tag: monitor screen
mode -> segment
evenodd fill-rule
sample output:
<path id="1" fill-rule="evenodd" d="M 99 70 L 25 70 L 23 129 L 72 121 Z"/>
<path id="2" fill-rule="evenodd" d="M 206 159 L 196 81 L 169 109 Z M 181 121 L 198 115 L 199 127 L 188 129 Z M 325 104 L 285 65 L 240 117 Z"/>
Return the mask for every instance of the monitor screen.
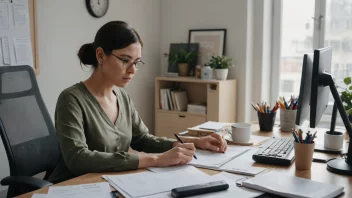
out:
<path id="1" fill-rule="evenodd" d="M 331 73 L 331 65 L 332 51 L 331 47 L 327 47 L 314 50 L 313 71 L 312 75 L 311 90 L 310 113 L 310 127 L 315 128 L 318 124 L 328 104 L 330 90 L 329 86 L 322 86 L 321 77 L 324 72 Z"/>
<path id="2" fill-rule="evenodd" d="M 313 54 L 305 54 L 303 58 L 302 71 L 298 101 L 297 113 L 296 118 L 296 125 L 300 126 L 305 122 L 303 121 L 308 120 L 309 116 L 310 106 L 310 100 L 311 94 L 310 96 L 311 90 L 312 75 L 313 67 Z"/>

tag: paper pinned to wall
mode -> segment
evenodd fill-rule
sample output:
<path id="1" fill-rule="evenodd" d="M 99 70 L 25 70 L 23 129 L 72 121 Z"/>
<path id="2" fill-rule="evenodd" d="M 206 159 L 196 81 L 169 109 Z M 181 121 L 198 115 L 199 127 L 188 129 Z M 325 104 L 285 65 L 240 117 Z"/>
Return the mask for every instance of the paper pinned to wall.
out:
<path id="1" fill-rule="evenodd" d="M 9 65 L 11 64 L 10 53 L 9 42 L 8 37 L 2 37 L 1 40 L 2 47 L 1 50 L 2 48 L 3 61 L 4 65 Z"/>
<path id="2" fill-rule="evenodd" d="M 0 37 L 1 39 L 0 66 L 28 65 L 33 67 L 33 56 L 31 38 L 29 14 L 28 4 L 28 0 L 0 0 Z"/>
<path id="3" fill-rule="evenodd" d="M 24 5 L 28 5 L 28 0 L 13 0 L 11 1 L 15 4 Z"/>
<path id="4" fill-rule="evenodd" d="M 8 30 L 9 28 L 9 17 L 8 4 L 0 3 L 0 30 Z"/>
<path id="5" fill-rule="evenodd" d="M 27 26 L 29 25 L 28 12 L 28 4 L 27 6 L 23 4 L 13 4 L 13 10 L 14 20 L 15 26 Z"/>
<path id="6" fill-rule="evenodd" d="M 30 64 L 31 58 L 32 57 L 31 50 L 31 43 L 29 38 L 14 38 L 14 45 L 15 51 L 16 63 L 19 65 L 26 65 Z"/>

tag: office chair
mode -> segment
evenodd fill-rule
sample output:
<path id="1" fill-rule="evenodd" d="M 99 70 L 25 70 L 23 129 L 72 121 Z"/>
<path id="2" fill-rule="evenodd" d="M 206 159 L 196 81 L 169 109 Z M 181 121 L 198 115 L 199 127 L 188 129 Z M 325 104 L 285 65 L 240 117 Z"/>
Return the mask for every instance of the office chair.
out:
<path id="1" fill-rule="evenodd" d="M 10 168 L 10 176 L 1 180 L 1 185 L 5 186 L 9 186 L 7 197 L 12 197 L 44 187 L 52 185 L 52 183 L 46 181 L 54 169 L 59 159 L 60 154 L 59 143 L 56 135 L 54 126 L 41 96 L 33 69 L 29 66 L 0 66 L 0 133 L 7 155 Z M 32 177 L 32 176 L 45 171 L 46 173 L 44 180 Z"/>

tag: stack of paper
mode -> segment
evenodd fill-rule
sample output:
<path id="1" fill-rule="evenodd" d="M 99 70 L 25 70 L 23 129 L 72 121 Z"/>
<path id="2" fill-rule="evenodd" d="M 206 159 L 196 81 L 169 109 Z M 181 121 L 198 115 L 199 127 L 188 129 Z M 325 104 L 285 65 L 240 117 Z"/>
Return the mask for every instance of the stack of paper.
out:
<path id="1" fill-rule="evenodd" d="M 111 198 L 110 189 L 109 183 L 105 182 L 102 182 L 98 183 L 94 183 L 78 185 L 62 186 L 55 186 L 49 187 L 48 194 L 33 194 L 32 198 L 66 198 L 70 197 L 79 198 L 96 197 L 105 198 Z"/>
<path id="2" fill-rule="evenodd" d="M 202 124 L 198 126 L 200 130 L 201 129 L 216 131 L 219 131 L 223 128 L 229 124 L 218 122 L 209 121 L 207 122 Z"/>
<path id="3" fill-rule="evenodd" d="M 198 159 L 194 159 L 188 164 L 197 167 L 205 168 L 209 169 L 229 172 L 253 176 L 258 174 L 267 169 L 259 167 L 254 167 L 253 164 L 255 163 L 252 158 L 252 155 L 258 150 L 249 148 L 251 147 L 235 146 L 228 146 L 227 152 L 223 153 L 219 153 L 202 150 L 196 150 L 195 154 Z M 164 168 L 166 167 L 161 168 L 155 167 L 148 168 L 150 171 L 158 173 L 161 172 L 165 172 L 170 171 L 179 170 L 183 168 L 183 166 L 172 166 Z"/>
<path id="4" fill-rule="evenodd" d="M 253 164 L 255 163 L 252 158 L 253 154 L 255 154 L 258 149 L 251 149 L 241 155 L 225 164 L 219 168 L 219 170 L 229 172 L 242 174 L 249 175 L 253 176 L 258 174 L 265 170 L 265 168 L 258 167 L 254 167 Z"/>
<path id="5" fill-rule="evenodd" d="M 248 151 L 249 147 L 237 146 L 228 146 L 228 147 L 225 153 L 220 153 L 204 150 L 199 150 L 201 149 L 196 150 L 195 155 L 196 155 L 198 159 L 194 159 L 193 157 L 192 161 L 188 164 L 198 167 L 207 168 L 215 169 L 213 168 L 218 168 L 224 164 L 228 162 L 247 151 Z"/>
<path id="6" fill-rule="evenodd" d="M 270 193 L 286 197 L 299 198 L 311 198 L 320 197 L 329 198 L 335 197 L 342 193 L 344 189 L 344 187 L 333 184 L 323 183 L 318 182 L 306 179 L 288 175 L 274 171 L 270 171 L 270 172 L 260 175 L 242 182 L 242 186 L 254 189 L 261 191 Z"/>
<path id="7" fill-rule="evenodd" d="M 206 114 L 206 104 L 200 103 L 194 103 L 192 104 L 188 104 L 187 107 L 187 112 L 193 113 L 197 113 Z"/>
<path id="8" fill-rule="evenodd" d="M 250 198 L 257 197 L 263 194 L 262 192 L 246 188 L 240 187 L 237 186 L 235 182 L 238 180 L 245 179 L 243 178 L 245 177 L 236 175 L 223 172 L 218 174 L 211 176 L 213 180 L 220 181 L 220 180 L 224 181 L 229 184 L 229 189 L 222 191 L 210 193 L 194 196 L 191 197 L 194 198 L 231 198 L 235 197 L 246 198 Z M 164 192 L 166 193 L 161 193 L 156 195 L 146 196 L 142 198 L 172 198 L 171 193 L 172 192 Z"/>
<path id="9" fill-rule="evenodd" d="M 216 181 L 215 179 L 203 172 L 192 166 L 188 166 L 182 169 L 173 171 L 158 173 L 148 172 L 144 172 L 132 174 L 122 175 L 103 175 L 102 177 L 106 180 L 115 188 L 122 194 L 127 198 L 132 197 L 136 197 L 153 196 L 163 193 L 170 192 L 174 188 L 192 185 L 201 184 L 209 182 Z"/>
<path id="10" fill-rule="evenodd" d="M 188 164 L 198 167 L 229 172 L 242 174 L 249 175 L 253 176 L 265 170 L 265 168 L 257 167 L 253 167 L 253 163 L 252 156 L 256 151 L 258 149 L 251 149 L 250 147 L 238 146 L 228 146 L 227 152 L 223 153 L 219 153 L 202 150 L 196 150 L 196 155 L 198 159 L 194 159 Z"/>

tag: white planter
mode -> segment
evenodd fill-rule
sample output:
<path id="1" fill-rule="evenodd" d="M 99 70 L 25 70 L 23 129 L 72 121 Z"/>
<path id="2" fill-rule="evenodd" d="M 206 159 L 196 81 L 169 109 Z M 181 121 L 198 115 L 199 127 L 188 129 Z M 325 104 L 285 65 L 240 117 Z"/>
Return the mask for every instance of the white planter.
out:
<path id="1" fill-rule="evenodd" d="M 215 75 L 217 80 L 226 80 L 228 75 L 228 69 L 215 69 Z"/>

